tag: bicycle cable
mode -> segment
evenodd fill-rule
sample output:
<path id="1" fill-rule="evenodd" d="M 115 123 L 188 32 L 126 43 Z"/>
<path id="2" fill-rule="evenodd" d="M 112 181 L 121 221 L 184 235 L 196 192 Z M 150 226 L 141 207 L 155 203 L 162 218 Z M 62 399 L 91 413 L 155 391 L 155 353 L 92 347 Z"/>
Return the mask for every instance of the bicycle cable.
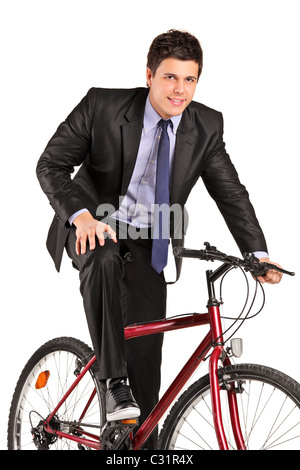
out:
<path id="1" fill-rule="evenodd" d="M 227 334 L 234 326 L 238 321 L 241 321 L 240 325 L 236 328 L 232 334 L 221 343 L 223 347 L 236 333 L 242 326 L 247 319 L 251 319 L 258 315 L 262 310 L 264 306 L 265 302 L 265 295 L 264 290 L 261 284 L 256 275 L 252 275 L 256 278 L 256 285 L 255 290 L 252 301 L 247 313 L 246 313 L 245 317 L 241 317 L 245 309 L 249 299 L 249 283 L 246 275 L 241 267 L 239 267 L 243 273 L 245 277 L 247 286 L 247 290 L 246 301 L 243 308 L 238 317 L 227 317 L 221 316 L 221 318 L 226 319 L 234 320 L 234 322 L 218 337 L 212 342 L 210 344 L 207 349 L 213 348 L 217 344 L 219 339 Z M 253 315 L 249 317 L 249 313 L 250 313 L 253 307 L 257 294 L 257 288 L 259 284 L 263 293 L 263 302 L 261 307 L 258 312 Z M 226 275 L 232 268 L 224 274 L 221 280 L 221 284 Z M 206 356 L 204 360 L 206 360 L 210 357 L 212 353 Z M 220 284 L 220 289 L 222 288 Z"/>
<path id="2" fill-rule="evenodd" d="M 243 308 L 238 318 L 241 316 L 245 309 L 249 299 L 249 293 L 250 291 L 249 287 L 249 283 L 246 275 L 244 271 L 241 267 L 238 266 L 242 272 L 245 278 L 246 282 L 247 289 L 246 300 Z M 220 283 L 220 296 L 219 294 L 221 304 L 224 304 L 222 296 L 222 287 L 223 281 L 226 276 L 231 270 L 236 269 L 236 266 L 232 266 L 222 277 Z M 230 320 L 234 320 L 237 318 L 235 317 L 229 317 L 221 316 L 221 318 Z"/>
<path id="3" fill-rule="evenodd" d="M 245 278 L 247 287 L 247 291 L 246 300 L 243 308 L 241 312 L 238 317 L 239 318 L 233 317 L 221 316 L 221 318 L 231 320 L 239 320 L 241 321 L 251 319 L 258 315 L 262 310 L 264 308 L 265 302 L 265 293 L 261 283 L 258 279 L 256 275 L 252 274 L 256 280 L 256 285 L 255 294 L 250 308 L 245 318 L 241 317 L 241 315 L 244 311 L 248 302 L 249 298 L 250 289 L 249 288 L 249 282 L 245 273 L 243 269 L 239 266 L 238 265 L 239 268 L 242 272 Z M 260 288 L 261 288 L 263 297 L 262 304 L 261 308 L 254 314 L 250 316 L 248 316 L 253 306 L 257 293 L 257 284 L 259 284 Z M 227 271 L 223 276 L 220 283 L 220 300 L 223 305 L 222 292 L 222 286 L 223 280 L 228 273 L 233 269 L 236 269 L 236 267 L 233 267 Z"/>

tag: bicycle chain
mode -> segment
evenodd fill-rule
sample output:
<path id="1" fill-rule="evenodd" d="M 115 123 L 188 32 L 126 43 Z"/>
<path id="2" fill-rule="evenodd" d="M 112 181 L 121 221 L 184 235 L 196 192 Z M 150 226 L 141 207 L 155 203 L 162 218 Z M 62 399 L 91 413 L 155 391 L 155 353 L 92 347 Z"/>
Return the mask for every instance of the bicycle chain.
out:
<path id="1" fill-rule="evenodd" d="M 77 422 L 71 421 L 73 422 L 68 421 L 64 421 L 58 420 L 60 421 L 54 421 L 54 423 L 58 425 L 63 424 L 67 425 L 75 429 L 76 431 L 76 427 L 79 428 L 80 426 L 83 427 L 97 428 L 101 429 L 101 427 L 100 425 L 96 425 L 84 423 Z"/>

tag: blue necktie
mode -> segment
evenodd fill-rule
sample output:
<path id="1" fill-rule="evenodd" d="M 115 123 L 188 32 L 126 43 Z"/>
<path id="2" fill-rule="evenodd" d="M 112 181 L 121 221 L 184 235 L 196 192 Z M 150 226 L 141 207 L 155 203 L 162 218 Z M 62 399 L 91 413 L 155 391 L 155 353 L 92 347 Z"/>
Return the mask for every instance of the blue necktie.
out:
<path id="1" fill-rule="evenodd" d="M 170 146 L 169 137 L 167 131 L 168 124 L 172 124 L 171 120 L 160 120 L 159 125 L 162 129 L 158 151 L 157 160 L 156 181 L 155 200 L 154 223 L 151 266 L 159 273 L 161 273 L 167 264 L 169 239 L 169 164 Z"/>

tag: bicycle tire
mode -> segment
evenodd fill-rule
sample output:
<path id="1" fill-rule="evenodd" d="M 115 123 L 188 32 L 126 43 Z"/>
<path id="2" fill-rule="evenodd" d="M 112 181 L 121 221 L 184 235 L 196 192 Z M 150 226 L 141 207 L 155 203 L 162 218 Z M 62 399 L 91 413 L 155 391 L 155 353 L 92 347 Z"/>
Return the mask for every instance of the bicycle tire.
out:
<path id="1" fill-rule="evenodd" d="M 236 383 L 236 388 L 241 426 L 247 450 L 300 450 L 300 385 L 290 377 L 272 368 L 253 364 L 229 365 L 219 370 L 219 383 L 221 388 L 222 410 L 223 423 L 229 446 L 229 450 L 235 450 L 236 447 L 229 422 L 229 414 L 226 410 L 226 388 L 225 383 Z M 219 450 L 213 424 L 211 407 L 209 378 L 208 374 L 189 387 L 181 396 L 171 410 L 161 430 L 158 443 L 158 448 L 168 450 Z M 254 402 L 255 393 L 258 401 Z"/>
<path id="2" fill-rule="evenodd" d="M 36 446 L 33 441 L 31 433 L 32 420 L 36 424 L 39 420 L 47 418 L 66 391 L 76 378 L 76 374 L 87 364 L 94 354 L 91 348 L 84 343 L 74 338 L 66 337 L 61 337 L 49 341 L 43 345 L 34 353 L 25 366 L 16 385 L 11 404 L 9 413 L 7 439 L 8 450 L 36 450 Z M 96 364 L 95 362 L 59 411 L 59 420 L 67 422 L 76 421 L 83 410 L 83 404 L 87 402 L 88 396 L 97 384 L 95 376 Z M 85 420 L 90 420 L 88 426 L 99 426 L 103 415 L 99 387 L 95 387 L 97 392 L 89 409 L 90 413 L 96 413 L 92 416 L 86 416 Z M 70 450 L 83 450 L 84 446 L 78 446 L 73 442 L 62 439 L 56 439 L 52 437 L 53 443 L 48 445 L 49 450 L 65 449 Z M 44 388 L 37 390 L 35 386 L 39 371 L 45 370 L 46 365 L 50 372 L 49 380 Z"/>

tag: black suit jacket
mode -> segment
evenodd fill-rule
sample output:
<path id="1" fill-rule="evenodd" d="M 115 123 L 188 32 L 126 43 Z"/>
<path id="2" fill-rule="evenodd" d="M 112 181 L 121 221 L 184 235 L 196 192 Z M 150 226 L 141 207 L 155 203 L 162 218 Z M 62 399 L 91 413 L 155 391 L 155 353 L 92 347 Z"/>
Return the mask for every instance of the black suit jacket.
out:
<path id="1" fill-rule="evenodd" d="M 66 119 L 58 128 L 38 161 L 37 170 L 38 179 L 54 210 L 55 215 L 48 234 L 47 247 L 59 271 L 65 243 L 70 229 L 68 218 L 77 211 L 86 207 L 96 219 L 97 207 L 101 204 L 110 204 L 117 209 L 119 205 L 119 196 L 125 195 L 132 175 L 138 151 L 142 131 L 145 103 L 149 90 L 145 88 L 127 89 L 104 89 L 92 88 Z M 193 101 L 184 112 L 177 132 L 170 202 L 179 204 L 183 208 L 189 194 L 199 177 L 202 177 L 207 189 L 217 204 L 241 252 L 267 251 L 266 242 L 245 188 L 240 182 L 236 171 L 225 149 L 223 138 L 223 121 L 222 114 L 199 103 Z M 184 240 L 172 236 L 173 247 L 182 244 Z M 72 180 L 71 175 L 75 166 L 81 166 Z M 181 265 L 180 260 L 177 264 L 177 271 L 179 276 Z M 199 218 L 201 216 L 199 203 Z"/>

